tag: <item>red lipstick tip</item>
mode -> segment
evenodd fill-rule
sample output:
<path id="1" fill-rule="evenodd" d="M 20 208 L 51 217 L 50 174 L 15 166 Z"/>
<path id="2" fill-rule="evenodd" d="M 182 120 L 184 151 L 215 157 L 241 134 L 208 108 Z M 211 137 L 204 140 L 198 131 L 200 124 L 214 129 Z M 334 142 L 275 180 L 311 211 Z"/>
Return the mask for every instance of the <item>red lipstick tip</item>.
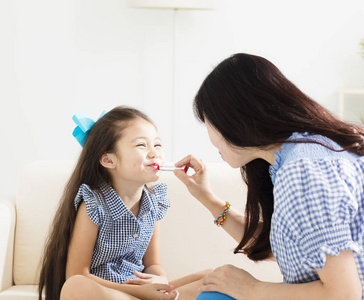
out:
<path id="1" fill-rule="evenodd" d="M 160 171 L 160 167 L 159 164 L 154 163 L 150 165 L 154 170 L 156 170 Z"/>

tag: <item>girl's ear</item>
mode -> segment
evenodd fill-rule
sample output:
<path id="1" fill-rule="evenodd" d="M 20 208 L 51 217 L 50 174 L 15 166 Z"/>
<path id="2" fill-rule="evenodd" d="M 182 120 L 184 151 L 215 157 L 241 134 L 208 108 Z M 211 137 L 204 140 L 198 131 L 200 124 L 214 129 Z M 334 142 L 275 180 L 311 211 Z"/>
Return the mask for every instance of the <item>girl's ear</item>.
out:
<path id="1" fill-rule="evenodd" d="M 101 158 L 100 160 L 100 164 L 104 167 L 110 169 L 111 169 L 115 168 L 115 164 L 112 157 L 112 154 L 108 153 L 104 153 Z"/>

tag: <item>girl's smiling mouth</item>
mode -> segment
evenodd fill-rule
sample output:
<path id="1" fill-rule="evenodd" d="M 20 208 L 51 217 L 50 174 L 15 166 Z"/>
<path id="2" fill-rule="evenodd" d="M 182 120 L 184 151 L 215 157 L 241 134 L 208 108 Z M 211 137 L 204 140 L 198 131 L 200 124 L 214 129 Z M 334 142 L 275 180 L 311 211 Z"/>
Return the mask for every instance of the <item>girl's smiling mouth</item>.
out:
<path id="1" fill-rule="evenodd" d="M 147 165 L 150 167 L 154 169 L 154 170 L 158 170 L 159 172 L 160 168 L 159 164 L 155 163 L 151 163 L 153 164 Z"/>

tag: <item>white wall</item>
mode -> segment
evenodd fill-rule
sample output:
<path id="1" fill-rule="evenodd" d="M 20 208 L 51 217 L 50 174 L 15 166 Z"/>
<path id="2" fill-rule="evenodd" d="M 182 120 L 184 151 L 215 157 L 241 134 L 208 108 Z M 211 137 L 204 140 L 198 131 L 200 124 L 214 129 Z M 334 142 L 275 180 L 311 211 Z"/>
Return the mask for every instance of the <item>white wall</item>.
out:
<path id="1" fill-rule="evenodd" d="M 15 193 L 17 173 L 26 163 L 41 159 L 62 159 L 77 158 L 80 147 L 70 134 L 75 126 L 71 118 L 74 113 L 83 109 L 96 119 L 103 110 L 122 104 L 132 105 L 142 109 L 154 119 L 161 135 L 168 160 L 174 161 L 191 152 L 207 161 L 220 161 L 219 156 L 209 143 L 204 127 L 195 121 L 192 110 L 192 100 L 201 82 L 217 63 L 233 53 L 244 52 L 261 55 L 275 63 L 283 73 L 305 92 L 333 111 L 337 111 L 338 96 L 340 88 L 364 88 L 364 59 L 359 56 L 359 40 L 364 37 L 364 0 L 309 0 L 305 1 L 277 0 L 246 1 L 238 0 L 219 0 L 217 9 L 212 11 L 141 9 L 128 8 L 125 0 L 65 0 L 61 1 L 39 0 L 0 0 L 0 153 L 2 160 L 0 179 L 0 196 Z"/>

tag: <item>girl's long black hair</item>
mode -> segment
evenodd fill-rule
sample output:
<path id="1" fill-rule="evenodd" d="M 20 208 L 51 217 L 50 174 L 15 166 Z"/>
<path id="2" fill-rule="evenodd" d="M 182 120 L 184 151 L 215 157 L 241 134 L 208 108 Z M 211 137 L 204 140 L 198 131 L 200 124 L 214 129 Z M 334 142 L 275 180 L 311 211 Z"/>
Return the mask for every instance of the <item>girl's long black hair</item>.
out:
<path id="1" fill-rule="evenodd" d="M 262 149 L 267 149 L 273 145 L 283 144 L 294 132 L 308 132 L 325 136 L 336 142 L 344 149 L 362 156 L 364 155 L 364 129 L 359 126 L 342 121 L 336 117 L 326 109 L 306 95 L 282 74 L 278 68 L 266 59 L 261 57 L 247 54 L 235 54 L 221 62 L 207 77 L 202 84 L 194 100 L 194 108 L 197 118 L 203 122 L 207 119 L 212 125 L 232 146 L 243 147 L 258 147 Z M 258 261 L 268 258 L 271 254 L 269 237 L 273 207 L 273 185 L 268 171 L 269 163 L 261 159 L 257 159 L 241 167 L 242 176 L 248 187 L 247 201 L 245 214 L 246 220 L 243 238 L 234 252 L 244 252 L 251 260 Z"/>

